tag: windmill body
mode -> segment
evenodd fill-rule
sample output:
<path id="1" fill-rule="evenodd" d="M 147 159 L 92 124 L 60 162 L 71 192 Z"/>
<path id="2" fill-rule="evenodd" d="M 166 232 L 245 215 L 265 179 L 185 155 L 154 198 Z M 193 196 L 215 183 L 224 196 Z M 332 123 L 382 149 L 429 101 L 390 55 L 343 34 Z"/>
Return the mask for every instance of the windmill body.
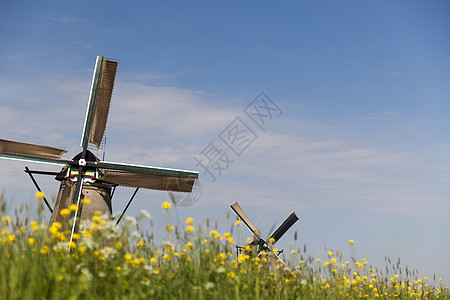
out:
<path id="1" fill-rule="evenodd" d="M 0 158 L 10 159 L 60 165 L 63 169 L 59 172 L 31 171 L 26 166 L 25 171 L 29 174 L 33 182 L 40 192 L 40 189 L 32 174 L 54 175 L 56 180 L 61 182 L 54 209 L 52 210 L 44 197 L 44 201 L 52 212 L 50 224 L 57 221 L 63 224 L 68 222 L 61 214 L 61 210 L 67 208 L 72 204 L 77 204 L 77 209 L 74 214 L 71 239 L 80 220 L 90 220 L 97 210 L 110 218 L 112 214 L 112 205 L 111 200 L 115 187 L 122 186 L 141 188 L 187 193 L 192 192 L 199 172 L 101 161 L 88 149 L 88 145 L 92 144 L 99 148 L 105 131 L 110 104 L 118 61 L 98 56 L 96 62 L 82 136 L 81 143 L 82 151 L 71 160 L 65 160 L 60 157 L 67 151 L 60 149 L 44 146 L 0 139 Z M 89 199 L 90 205 L 83 205 L 82 199 Z"/>

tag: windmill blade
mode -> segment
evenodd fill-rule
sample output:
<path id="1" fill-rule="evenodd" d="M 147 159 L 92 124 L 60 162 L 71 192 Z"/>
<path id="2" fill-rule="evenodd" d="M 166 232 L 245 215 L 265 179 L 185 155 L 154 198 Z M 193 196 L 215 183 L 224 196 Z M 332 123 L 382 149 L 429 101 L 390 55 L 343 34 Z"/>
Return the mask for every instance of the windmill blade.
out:
<path id="1" fill-rule="evenodd" d="M 0 139 L 0 156 L 7 158 L 13 158 L 20 159 L 33 158 L 45 160 L 57 160 L 67 151 L 51 147 L 33 144 L 26 143 Z"/>
<path id="2" fill-rule="evenodd" d="M 196 179 L 192 177 L 180 177 L 161 174 L 159 175 L 134 172 L 128 172 L 113 170 L 101 170 L 103 175 L 98 178 L 105 182 L 125 186 L 158 190 L 180 192 L 191 192 Z"/>
<path id="3" fill-rule="evenodd" d="M 81 146 L 86 150 L 88 142 L 95 144 L 99 148 L 105 131 L 112 93 L 114 84 L 118 61 L 114 60 L 106 59 L 102 56 L 98 56 L 93 77 L 88 105 L 82 137 Z"/>
<path id="4" fill-rule="evenodd" d="M 237 201 L 236 203 L 230 206 L 230 208 L 241 220 L 246 226 L 254 235 L 256 237 L 260 240 L 262 240 L 262 235 L 260 231 L 257 228 L 250 220 L 243 211 L 239 205 Z"/>
<path id="5" fill-rule="evenodd" d="M 90 162 L 86 163 L 88 167 L 93 167 L 106 169 L 120 171 L 145 174 L 161 175 L 178 177 L 183 178 L 193 178 L 197 179 L 199 173 L 195 171 L 191 171 L 178 169 L 164 168 L 149 166 L 136 165 L 132 164 L 127 164 L 112 162 L 100 161 L 96 163 Z"/>
<path id="6" fill-rule="evenodd" d="M 298 219 L 298 218 L 295 213 L 296 212 L 292 212 L 283 222 L 273 233 L 270 237 L 269 239 L 273 239 L 276 240 L 272 243 L 274 244 L 281 238 Z"/>
<path id="7" fill-rule="evenodd" d="M 177 192 L 192 192 L 193 187 L 195 182 L 198 177 L 198 172 L 175 169 L 162 168 L 109 162 L 100 162 L 96 163 L 88 162 L 87 167 L 93 167 L 100 168 L 102 175 L 98 178 L 105 182 L 126 186 Z"/>

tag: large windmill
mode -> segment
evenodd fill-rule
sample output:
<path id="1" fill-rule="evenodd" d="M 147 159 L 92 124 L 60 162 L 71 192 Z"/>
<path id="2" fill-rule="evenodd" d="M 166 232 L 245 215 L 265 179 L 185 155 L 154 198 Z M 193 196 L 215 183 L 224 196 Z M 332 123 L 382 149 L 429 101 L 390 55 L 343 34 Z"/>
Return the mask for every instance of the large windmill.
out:
<path id="1" fill-rule="evenodd" d="M 98 56 L 95 67 L 81 142 L 82 151 L 71 160 L 60 159 L 66 151 L 50 147 L 0 139 L 0 158 L 16 159 L 48 164 L 55 164 L 64 166 L 60 172 L 31 171 L 26 166 L 25 170 L 30 176 L 38 190 L 40 189 L 32 174 L 54 175 L 56 180 L 61 182 L 54 209 L 52 210 L 46 199 L 44 200 L 52 213 L 50 223 L 56 221 L 67 223 L 60 214 L 61 210 L 68 207 L 72 204 L 76 204 L 78 208 L 74 214 L 71 239 L 79 221 L 90 220 L 97 210 L 111 217 L 112 209 L 111 200 L 116 186 L 136 187 L 136 191 L 128 204 L 126 209 L 139 188 L 179 192 L 191 192 L 198 177 L 198 172 L 164 168 L 117 163 L 101 161 L 88 149 L 88 144 L 92 144 L 99 148 L 105 131 L 106 125 L 118 61 Z M 83 198 L 91 200 L 90 205 L 83 205 Z"/>
<path id="2" fill-rule="evenodd" d="M 272 234 L 268 239 L 269 243 L 264 240 L 260 231 L 251 221 L 243 211 L 239 204 L 237 202 L 229 207 L 253 234 L 254 238 L 252 242 L 249 244 L 252 254 L 258 256 L 264 256 L 272 266 L 276 269 L 278 268 L 278 263 L 281 262 L 285 269 L 287 268 L 274 251 L 271 247 L 283 236 L 298 219 L 295 212 L 291 212 L 291 213 L 283 222 Z"/>

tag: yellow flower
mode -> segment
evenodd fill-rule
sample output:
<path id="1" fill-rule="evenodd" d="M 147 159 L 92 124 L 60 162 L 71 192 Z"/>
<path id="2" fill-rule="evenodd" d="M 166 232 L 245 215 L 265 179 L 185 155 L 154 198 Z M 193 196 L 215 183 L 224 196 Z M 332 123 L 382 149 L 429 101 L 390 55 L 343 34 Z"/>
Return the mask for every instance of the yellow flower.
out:
<path id="1" fill-rule="evenodd" d="M 275 239 L 273 238 L 269 238 L 268 242 L 269 240 L 269 243 L 273 243 L 271 244 L 275 243 Z"/>
<path id="2" fill-rule="evenodd" d="M 53 227 L 59 230 L 60 229 L 62 228 L 62 224 L 58 222 L 54 222 L 52 225 L 52 227 Z"/>
<path id="3" fill-rule="evenodd" d="M 121 248 L 122 247 L 122 243 L 120 242 L 116 242 L 115 245 L 116 248 Z"/>
<path id="4" fill-rule="evenodd" d="M 332 250 L 331 252 L 330 250 L 328 253 L 328 256 L 332 256 L 333 254 Z"/>
<path id="5" fill-rule="evenodd" d="M 124 256 L 125 259 L 130 261 L 132 258 L 132 254 L 129 253 Z"/>
<path id="6" fill-rule="evenodd" d="M 292 250 L 291 253 L 294 254 L 298 251 L 295 250 Z"/>
<path id="7" fill-rule="evenodd" d="M 78 240 L 80 237 L 80 235 L 76 233 L 74 233 L 72 237 L 74 240 Z"/>
<path id="8" fill-rule="evenodd" d="M 145 245 L 145 242 L 141 240 L 141 242 L 140 240 L 137 244 L 138 247 L 140 247 Z"/>
<path id="9" fill-rule="evenodd" d="M 15 235 L 12 235 L 8 236 L 8 241 L 11 242 L 15 240 L 16 238 L 16 236 Z"/>
<path id="10" fill-rule="evenodd" d="M 100 210 L 96 210 L 95 213 L 96 216 L 98 216 L 102 215 L 102 212 Z"/>
<path id="11" fill-rule="evenodd" d="M 91 200 L 85 198 L 82 200 L 82 204 L 83 203 L 88 205 L 91 204 Z"/>
<path id="12" fill-rule="evenodd" d="M 92 238 L 92 235 L 90 231 L 86 230 L 85 230 L 81 232 L 81 234 L 87 237 Z"/>
<path id="13" fill-rule="evenodd" d="M 240 220 L 236 220 L 235 224 L 236 226 L 241 224 L 241 221 Z"/>
<path id="14" fill-rule="evenodd" d="M 69 247 L 72 248 L 76 248 L 76 243 L 73 241 L 72 241 L 68 243 Z"/>
<path id="15" fill-rule="evenodd" d="M 150 262 L 155 263 L 157 263 L 157 259 L 154 257 L 153 256 L 150 260 Z"/>
<path id="16" fill-rule="evenodd" d="M 187 232 L 194 232 L 195 230 L 196 229 L 192 226 L 187 226 L 186 229 Z"/>
<path id="17" fill-rule="evenodd" d="M 167 226 L 166 227 L 167 232 L 168 231 L 171 231 L 175 228 L 173 226 L 169 225 Z"/>
<path id="18" fill-rule="evenodd" d="M 193 243 L 189 242 L 184 246 L 188 249 L 192 248 L 192 244 Z"/>
<path id="19" fill-rule="evenodd" d="M 189 216 L 186 220 L 186 224 L 190 224 L 194 222 L 194 219 L 190 217 Z"/>
<path id="20" fill-rule="evenodd" d="M 35 239 L 31 237 L 28 239 L 28 243 L 31 245 L 34 245 L 35 243 Z"/>
<path id="21" fill-rule="evenodd" d="M 78 208 L 76 204 L 71 204 L 69 207 L 70 210 L 73 211 L 77 211 Z"/>
<path id="22" fill-rule="evenodd" d="M 161 208 L 164 209 L 171 209 L 171 204 L 168 202 L 164 202 L 163 204 L 162 202 Z"/>
<path id="23" fill-rule="evenodd" d="M 45 198 L 44 193 L 42 191 L 38 191 L 35 195 L 37 199 L 38 198 L 41 199 Z"/>
<path id="24" fill-rule="evenodd" d="M 41 249 L 40 248 L 40 253 L 44 255 L 48 253 L 50 249 L 47 245 L 43 245 L 45 246 Z"/>
<path id="25" fill-rule="evenodd" d="M 60 211 L 60 215 L 64 217 L 71 215 L 69 214 L 71 213 L 69 209 L 65 208 Z"/>
<path id="26" fill-rule="evenodd" d="M 350 245 L 353 244 L 354 244 L 354 242 L 351 238 L 348 242 Z"/>

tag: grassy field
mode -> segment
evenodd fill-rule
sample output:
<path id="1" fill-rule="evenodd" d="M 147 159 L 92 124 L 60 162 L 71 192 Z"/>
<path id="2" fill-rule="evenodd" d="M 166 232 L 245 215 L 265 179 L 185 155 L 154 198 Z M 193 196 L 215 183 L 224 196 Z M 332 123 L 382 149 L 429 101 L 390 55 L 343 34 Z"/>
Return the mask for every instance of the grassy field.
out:
<path id="1" fill-rule="evenodd" d="M 142 232 L 142 222 L 149 222 L 148 217 L 144 211 L 137 219 L 128 217 L 119 228 L 97 214 L 84 230 L 74 236 L 74 242 L 69 243 L 70 231 L 62 224 L 56 223 L 49 227 L 39 221 L 39 213 L 35 221 L 6 215 L 0 203 L 0 265 L 0 299 L 249 299 L 339 299 L 344 298 L 393 299 L 450 299 L 450 293 L 447 287 L 442 286 L 439 279 L 418 278 L 416 273 L 401 268 L 399 262 L 385 266 L 393 275 L 388 276 L 373 269 L 367 261 L 343 261 L 342 253 L 329 251 L 326 259 L 316 259 L 299 250 L 292 250 L 287 263 L 291 271 L 269 268 L 265 258 L 255 258 L 245 254 L 236 255 L 235 241 L 231 232 L 220 233 L 188 217 L 182 230 L 167 223 L 164 241 L 158 245 L 153 245 L 151 235 Z M 170 203 L 163 203 L 162 210 L 169 217 L 171 210 Z M 242 226 L 238 221 L 231 226 L 235 234 Z M 349 241 L 349 248 L 353 248 L 353 241 Z"/>

